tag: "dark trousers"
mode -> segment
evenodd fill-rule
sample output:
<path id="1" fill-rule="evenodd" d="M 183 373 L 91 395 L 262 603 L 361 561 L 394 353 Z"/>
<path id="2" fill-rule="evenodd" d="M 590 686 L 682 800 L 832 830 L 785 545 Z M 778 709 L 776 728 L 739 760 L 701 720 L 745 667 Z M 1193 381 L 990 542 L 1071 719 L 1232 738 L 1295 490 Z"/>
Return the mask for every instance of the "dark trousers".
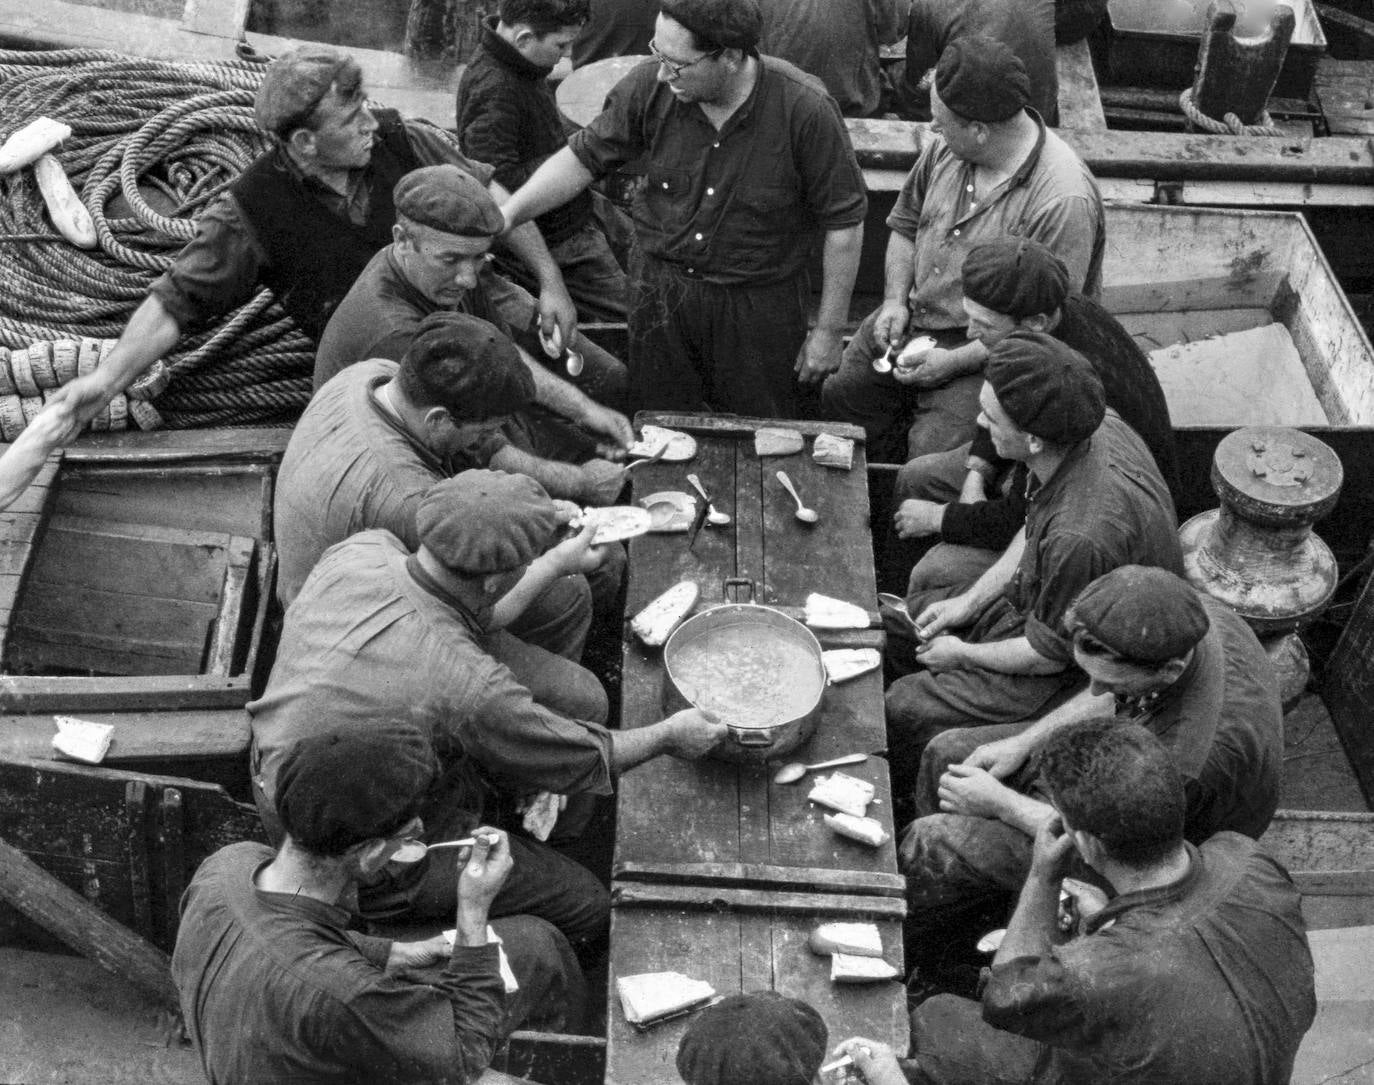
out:
<path id="1" fill-rule="evenodd" d="M 807 333 L 808 276 L 804 273 L 776 284 L 718 286 L 688 274 L 685 269 L 637 251 L 632 254 L 632 300 L 629 323 L 629 384 L 631 409 L 698 411 L 705 409 L 772 418 L 797 418 L 800 408 L 794 367 Z"/>

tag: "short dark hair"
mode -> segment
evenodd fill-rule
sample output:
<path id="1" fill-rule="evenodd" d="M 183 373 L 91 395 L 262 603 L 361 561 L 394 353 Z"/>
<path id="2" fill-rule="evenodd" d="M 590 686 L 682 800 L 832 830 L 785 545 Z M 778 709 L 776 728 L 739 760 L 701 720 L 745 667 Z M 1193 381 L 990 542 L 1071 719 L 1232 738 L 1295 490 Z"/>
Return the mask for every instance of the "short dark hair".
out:
<path id="1" fill-rule="evenodd" d="M 482 421 L 512 414 L 534 402 L 535 390 L 533 378 L 513 343 L 492 325 L 465 314 L 440 311 L 425 318 L 401 360 L 396 379 L 405 398 L 419 408 L 442 407 L 459 421 Z"/>
<path id="2" fill-rule="evenodd" d="M 747 54 L 756 53 L 762 30 L 762 13 L 756 0 L 661 0 L 660 9 L 661 13 L 675 20 L 691 32 L 698 48 L 707 53 L 716 52 L 726 49 L 738 49 Z"/>
<path id="3" fill-rule="evenodd" d="M 1168 856 L 1183 840 L 1186 805 L 1183 782 L 1168 751 L 1153 734 L 1140 725 L 1109 718 L 1095 718 L 1074 723 L 1054 732 L 1038 751 L 1038 773 L 1054 805 L 1074 829 L 1091 833 L 1100 840 L 1110 857 L 1129 866 L 1142 867 Z"/>
<path id="4" fill-rule="evenodd" d="M 539 36 L 567 28 L 585 24 L 590 16 L 590 0 L 499 0 L 497 10 L 500 21 L 508 27 L 525 23 Z"/>

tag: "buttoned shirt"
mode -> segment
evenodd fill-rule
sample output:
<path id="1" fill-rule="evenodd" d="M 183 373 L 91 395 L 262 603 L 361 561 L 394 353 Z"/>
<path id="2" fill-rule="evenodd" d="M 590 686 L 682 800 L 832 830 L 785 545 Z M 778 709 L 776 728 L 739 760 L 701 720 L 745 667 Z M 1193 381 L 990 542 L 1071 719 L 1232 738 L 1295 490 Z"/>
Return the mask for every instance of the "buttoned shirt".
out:
<path id="1" fill-rule="evenodd" d="M 400 539 L 386 531 L 369 529 L 326 551 L 287 612 L 279 648 L 264 694 L 247 706 L 253 733 L 256 773 L 269 807 L 274 800 L 276 773 L 289 746 L 320 731 L 365 731 L 382 718 L 410 720 L 431 736 L 441 766 L 479 770 L 485 780 L 512 791 L 549 791 L 559 794 L 610 793 L 611 733 L 595 723 L 565 718 L 534 701 L 528 689 L 484 649 L 487 636 L 479 617 L 450 596 L 441 596 L 421 587 L 410 571 L 410 553 Z M 460 808 L 480 813 L 485 796 L 469 789 L 455 799 Z"/>
<path id="2" fill-rule="evenodd" d="M 424 1082 L 460 1084 L 475 1080 L 489 1063 L 498 1040 L 505 1000 L 496 945 L 455 946 L 441 974 L 416 983 L 384 971 L 392 942 L 348 932 L 349 914 L 343 909 L 305 896 L 266 892 L 254 886 L 255 874 L 274 857 L 270 847 L 245 841 L 221 849 L 201 864 L 183 898 L 181 924 L 171 963 L 185 1021 L 211 1085 L 302 1085 L 319 1082 L 395 1085 Z"/>
<path id="3" fill-rule="evenodd" d="M 1049 1044 L 1048 1061 L 1041 1060 L 1032 1082 L 1059 1085 L 1283 1085 L 1289 1081 L 1297 1048 L 1315 1015 L 1313 972 L 1297 890 L 1281 867 L 1250 839 L 1225 832 L 1196 848 L 1188 844 L 1189 873 L 1173 884 L 1117 897 L 1087 923 L 1086 933 L 1039 956 L 1020 957 L 994 966 L 982 997 L 984 1019 L 992 1026 Z"/>
<path id="4" fill-rule="evenodd" d="M 1105 239 L 1103 206 L 1097 186 L 1084 162 L 1032 111 L 1027 111 L 1035 120 L 1039 131 L 1034 149 L 1013 175 L 979 201 L 975 196 L 975 166 L 956 157 L 940 136 L 932 136 L 906 179 L 887 220 L 888 227 L 914 243 L 914 282 L 908 298 L 913 322 L 917 327 L 935 330 L 966 326 L 960 273 L 968 250 L 1010 234 L 1032 238 L 1048 246 L 1068 267 L 1071 287 L 1093 297 L 1099 292 Z"/>
<path id="5" fill-rule="evenodd" d="M 633 70 L 610 91 L 603 113 L 569 139 L 569 149 L 595 177 L 646 157 L 646 178 L 632 208 L 638 237 L 645 253 L 678 266 L 685 274 L 719 285 L 760 285 L 784 281 L 803 272 L 818 232 L 846 229 L 863 222 L 866 206 L 862 178 L 842 117 L 818 80 L 785 61 L 760 56 L 757 80 L 746 102 L 717 130 L 698 104 L 678 101 L 667 86 L 657 81 L 657 61 L 649 61 Z"/>

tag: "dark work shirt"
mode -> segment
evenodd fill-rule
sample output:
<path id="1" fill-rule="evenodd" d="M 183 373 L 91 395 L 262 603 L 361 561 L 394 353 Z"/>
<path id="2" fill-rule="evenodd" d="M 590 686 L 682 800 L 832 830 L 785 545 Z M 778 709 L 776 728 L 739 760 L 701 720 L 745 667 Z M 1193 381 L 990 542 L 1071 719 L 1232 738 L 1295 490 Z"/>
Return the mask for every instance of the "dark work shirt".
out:
<path id="1" fill-rule="evenodd" d="M 256 872 L 273 858 L 272 848 L 244 841 L 221 849 L 201 864 L 185 894 L 172 967 L 184 1018 L 211 1085 L 305 1085 L 316 1082 L 394 1085 L 425 1082 L 461 1084 L 475 1080 L 488 1065 L 498 1040 L 505 1003 L 496 944 L 455 948 L 441 973 L 428 972 L 423 984 L 384 971 L 392 942 L 349 933 L 347 911 L 308 897 L 260 891 L 253 883 Z"/>
<path id="2" fill-rule="evenodd" d="M 632 208 L 639 241 L 647 254 L 679 266 L 687 275 L 720 285 L 761 285 L 785 281 L 801 273 L 820 233 L 861 225 L 866 207 L 863 181 L 842 117 L 818 80 L 784 61 L 761 56 L 758 77 L 749 97 L 718 132 L 697 103 L 680 102 L 657 78 L 658 64 L 652 60 L 634 69 L 611 90 L 603 112 L 568 141 L 580 163 L 598 177 L 647 155 L 646 178 Z"/>
<path id="3" fill-rule="evenodd" d="M 1164 393 L 1147 357 L 1119 321 L 1095 301 L 1073 292 L 1064 300 L 1058 325 L 1049 333 L 1085 356 L 1103 381 L 1106 403 L 1142 437 L 1171 492 L 1177 488 L 1177 464 L 1174 434 Z M 1021 473 L 1003 498 L 975 503 L 951 503 L 946 509 L 941 532 L 942 541 L 1002 550 L 1025 520 L 1024 477 Z M 988 432 L 980 427 L 969 453 L 990 462 L 998 461 Z"/>
<path id="4" fill-rule="evenodd" d="M 1288 1085 L 1298 1044 L 1315 1016 L 1313 968 L 1297 891 L 1282 868 L 1247 838 L 1226 832 L 1195 848 L 1189 844 L 1190 870 L 1180 881 L 1158 888 L 1119 896 L 1089 922 L 1088 932 L 1040 956 L 1021 957 L 995 965 L 982 995 L 984 1019 L 992 1026 L 1048 1044 L 1048 1065 L 1041 1063 L 1034 1081 L 1074 1085 Z"/>
<path id="5" fill-rule="evenodd" d="M 1188 839 L 1196 843 L 1226 829 L 1258 839 L 1266 829 L 1277 806 L 1283 755 L 1282 710 L 1272 666 L 1254 633 L 1233 610 L 1205 593 L 1198 593 L 1210 620 L 1209 630 L 1197 647 L 1187 669 L 1174 684 L 1142 703 L 1119 702 L 1116 714 L 1137 721 L 1153 732 L 1170 751 L 1186 785 Z"/>

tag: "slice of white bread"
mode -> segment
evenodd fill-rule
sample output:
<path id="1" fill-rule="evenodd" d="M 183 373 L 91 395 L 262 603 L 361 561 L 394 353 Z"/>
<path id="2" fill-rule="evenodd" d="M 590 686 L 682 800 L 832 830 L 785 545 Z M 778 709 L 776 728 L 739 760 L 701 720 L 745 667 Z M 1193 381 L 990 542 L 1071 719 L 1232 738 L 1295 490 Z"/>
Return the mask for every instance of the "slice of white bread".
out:
<path id="1" fill-rule="evenodd" d="M 662 646 L 695 605 L 699 595 L 699 585 L 693 581 L 682 581 L 662 593 L 642 609 L 631 621 L 631 628 L 645 645 L 653 647 Z"/>
<path id="2" fill-rule="evenodd" d="M 865 817 L 855 817 L 847 813 L 825 814 L 823 820 L 838 834 L 873 847 L 881 846 L 891 837 L 876 819 Z"/>
<path id="3" fill-rule="evenodd" d="M 637 1027 L 644 1027 L 688 1010 L 712 999 L 716 992 L 709 983 L 691 978 L 681 973 L 669 971 L 617 977 L 616 987 L 627 1022 Z"/>
<path id="4" fill-rule="evenodd" d="M 792 429 L 775 427 L 763 427 L 756 430 L 754 436 L 755 453 L 760 457 L 791 454 L 801 451 L 804 446 L 804 439 L 800 432 Z"/>
<path id="5" fill-rule="evenodd" d="M 837 983 L 859 983 L 880 982 L 895 979 L 898 974 L 898 970 L 881 958 L 838 953 L 831 956 L 831 981 Z"/>
<path id="6" fill-rule="evenodd" d="M 114 730 L 113 726 L 66 716 L 53 716 L 58 730 L 51 740 L 53 749 L 66 757 L 91 764 L 100 764 L 111 746 Z"/>
<path id="7" fill-rule="evenodd" d="M 816 435 L 813 446 L 813 460 L 825 466 L 846 470 L 852 469 L 854 446 L 853 440 L 826 433 Z"/>
<path id="8" fill-rule="evenodd" d="M 809 948 L 816 954 L 823 955 L 839 953 L 867 957 L 881 957 L 883 953 L 881 935 L 875 923 L 827 922 L 815 927 L 809 938 Z"/>
<path id="9" fill-rule="evenodd" d="M 808 800 L 858 818 L 864 818 L 869 803 L 874 799 L 876 791 L 875 784 L 842 772 L 835 772 L 830 775 L 816 778 L 808 795 Z"/>
<path id="10" fill-rule="evenodd" d="M 823 651 L 822 658 L 828 677 L 832 684 L 840 684 L 877 668 L 881 663 L 881 656 L 877 649 L 834 649 Z"/>
<path id="11" fill-rule="evenodd" d="M 807 596 L 804 606 L 804 623 L 814 628 L 825 629 L 861 629 L 869 627 L 869 615 L 863 608 L 851 603 L 816 593 L 812 593 Z"/>

